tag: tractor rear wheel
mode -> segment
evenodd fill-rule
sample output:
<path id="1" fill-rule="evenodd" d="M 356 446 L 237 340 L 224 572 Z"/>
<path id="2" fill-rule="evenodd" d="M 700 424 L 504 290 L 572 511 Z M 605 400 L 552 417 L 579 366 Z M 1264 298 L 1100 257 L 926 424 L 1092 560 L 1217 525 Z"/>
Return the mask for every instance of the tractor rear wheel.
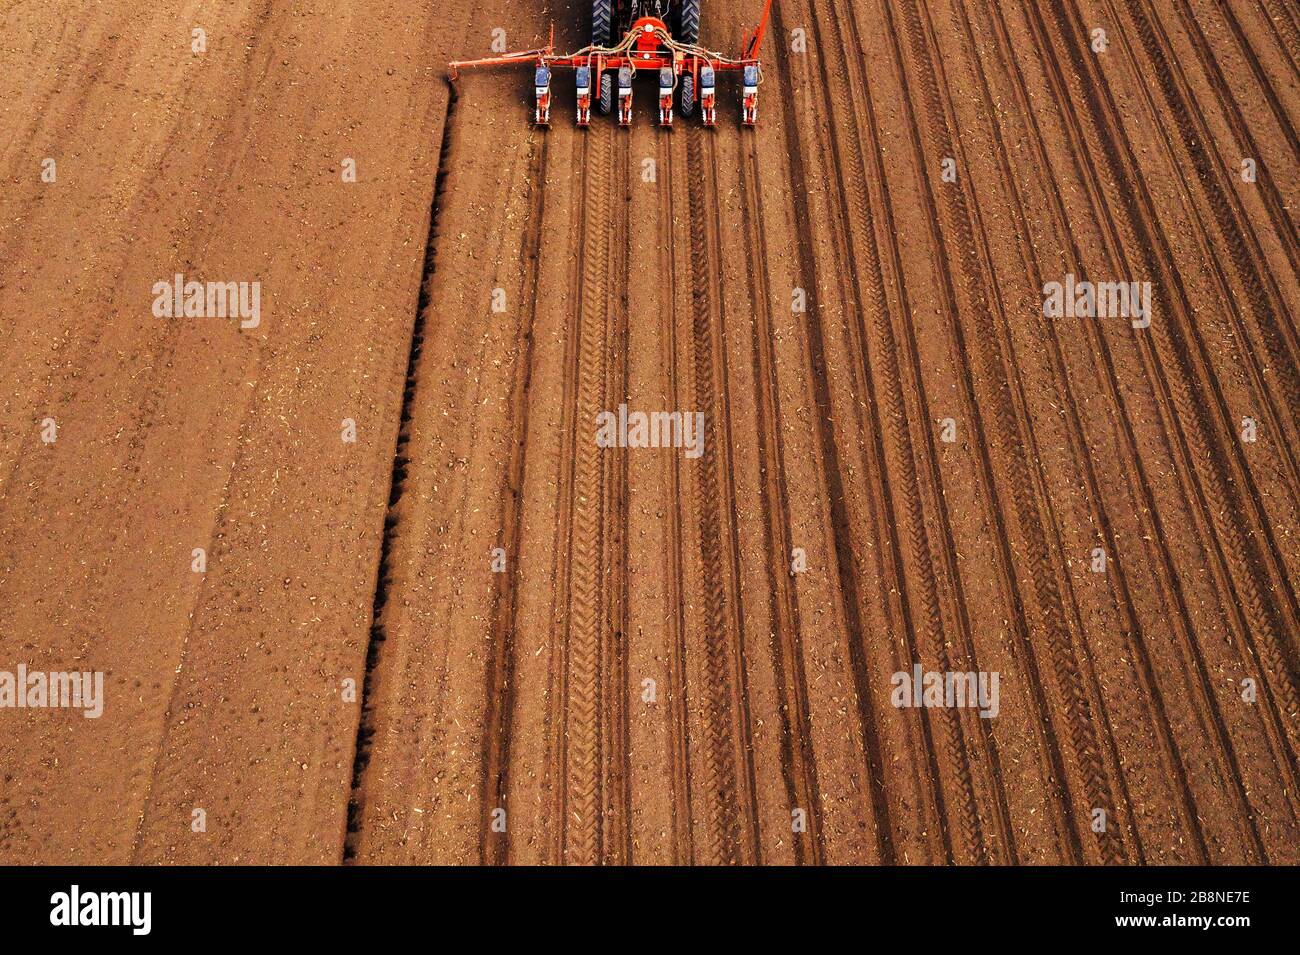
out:
<path id="1" fill-rule="evenodd" d="M 680 0 L 678 8 L 677 40 L 686 43 L 695 44 L 699 43 L 701 17 L 700 10 L 700 0 Z"/>
<path id="2" fill-rule="evenodd" d="M 613 0 L 592 0 L 592 45 L 600 47 L 609 47 L 610 41 Z"/>
<path id="3" fill-rule="evenodd" d="M 600 78 L 599 85 L 599 97 L 597 103 L 598 112 L 602 115 L 609 115 L 613 108 L 614 93 L 613 88 L 613 74 L 609 72 L 603 72 Z"/>
<path id="4" fill-rule="evenodd" d="M 692 117 L 695 109 L 695 77 L 690 72 L 684 72 L 681 79 L 681 89 L 680 112 L 682 117 L 688 119 Z"/>

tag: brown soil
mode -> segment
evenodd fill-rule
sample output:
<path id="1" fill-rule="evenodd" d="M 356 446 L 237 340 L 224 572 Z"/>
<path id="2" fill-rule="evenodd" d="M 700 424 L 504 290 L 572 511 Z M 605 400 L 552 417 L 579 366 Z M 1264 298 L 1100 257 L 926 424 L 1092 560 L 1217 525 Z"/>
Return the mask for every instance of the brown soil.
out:
<path id="1" fill-rule="evenodd" d="M 554 19 L 558 47 L 583 45 L 584 1 L 244 0 L 194 12 L 126 0 L 111 4 L 14 4 L 0 25 L 0 670 L 104 670 L 105 713 L 0 708 L 0 863 L 1300 863 L 1300 428 L 1299 15 L 1285 0 L 778 0 L 767 44 L 758 130 L 741 130 L 732 82 L 720 83 L 720 127 L 653 127 L 651 86 L 638 86 L 635 127 L 574 127 L 568 78 L 559 79 L 551 129 L 533 128 L 526 70 L 443 79 L 448 59 L 486 54 L 496 26 L 514 49 L 536 45 Z M 152 284 L 179 272 L 201 280 L 262 282 L 262 325 L 152 315 Z M 1119 318 L 1043 317 L 1043 285 L 1066 277 L 1151 283 L 1150 328 Z M 704 413 L 704 452 L 597 446 L 596 415 L 618 409 Z M 894 707 L 892 674 L 925 671 L 997 671 L 1000 709 Z M 704 42 L 734 51 L 762 5 L 704 2 Z M 207 30 L 208 52 L 191 53 L 192 28 Z"/>

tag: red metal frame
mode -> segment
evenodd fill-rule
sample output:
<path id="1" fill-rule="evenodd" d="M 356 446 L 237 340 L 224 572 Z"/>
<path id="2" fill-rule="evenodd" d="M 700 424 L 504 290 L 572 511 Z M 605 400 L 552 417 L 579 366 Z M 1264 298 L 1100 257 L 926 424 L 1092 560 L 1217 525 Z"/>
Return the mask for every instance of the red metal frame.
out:
<path id="1" fill-rule="evenodd" d="M 649 70 L 657 74 L 663 67 L 671 68 L 677 78 L 688 72 L 692 75 L 695 88 L 699 89 L 699 70 L 706 64 L 716 72 L 741 71 L 750 66 L 762 69 L 758 55 L 769 20 L 773 0 L 766 0 L 763 15 L 753 32 L 745 35 L 741 58 L 732 58 L 706 50 L 701 46 L 671 42 L 687 50 L 670 48 L 664 40 L 672 35 L 662 19 L 647 16 L 639 18 L 615 47 L 619 53 L 601 53 L 598 48 L 588 47 L 573 54 L 556 54 L 554 48 L 554 28 L 552 24 L 548 45 L 540 49 L 510 53 L 493 57 L 449 63 L 449 77 L 456 79 L 461 68 L 486 67 L 529 63 L 537 67 L 568 69 L 589 67 L 593 87 L 585 103 L 579 104 L 579 125 L 585 126 L 591 99 L 599 95 L 600 76 L 627 66 L 634 71 Z M 743 113 L 745 125 L 753 125 L 756 120 L 756 88 L 747 89 L 743 98 Z M 704 112 L 707 124 L 712 125 L 713 108 L 711 102 Z M 661 123 L 671 126 L 671 108 L 665 120 L 661 105 Z M 549 110 L 549 88 L 544 96 Z"/>

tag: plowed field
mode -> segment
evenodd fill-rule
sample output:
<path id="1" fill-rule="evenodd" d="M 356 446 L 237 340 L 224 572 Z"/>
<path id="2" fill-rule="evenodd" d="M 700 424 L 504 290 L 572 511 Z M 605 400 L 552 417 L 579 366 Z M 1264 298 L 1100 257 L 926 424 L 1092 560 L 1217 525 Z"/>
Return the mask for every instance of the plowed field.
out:
<path id="1" fill-rule="evenodd" d="M 585 46 L 591 10 L 583 0 L 252 0 L 19 2 L 0 8 L 0 863 L 979 863 L 1300 863 L 1300 240 L 1300 8 L 1284 0 L 776 0 L 765 45 L 758 129 L 741 129 L 734 77 L 719 79 L 719 127 L 654 125 L 654 80 L 637 80 L 633 127 L 573 123 L 571 77 L 557 74 L 551 128 L 534 127 L 528 69 L 446 75 L 448 60 L 489 55 L 497 28 L 512 49 Z M 159 314 L 155 282 L 259 283 L 258 320 Z M 102 672 L 102 714 L 4 697 L 3 673 Z M 734 54 L 763 5 L 703 0 L 703 43 Z M 680 426 L 666 446 L 636 438 L 641 417 Z M 975 700 L 943 698 L 947 674 L 989 691 Z M 922 704 L 933 673 L 942 706 Z"/>

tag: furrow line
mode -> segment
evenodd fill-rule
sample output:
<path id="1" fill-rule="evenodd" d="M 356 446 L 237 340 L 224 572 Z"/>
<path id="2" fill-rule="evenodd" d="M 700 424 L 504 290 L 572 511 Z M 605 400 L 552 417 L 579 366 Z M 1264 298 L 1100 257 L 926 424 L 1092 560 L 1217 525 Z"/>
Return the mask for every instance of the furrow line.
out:
<path id="1" fill-rule="evenodd" d="M 515 633 L 517 620 L 520 539 L 529 419 L 529 394 L 532 377 L 534 330 L 537 307 L 549 137 L 535 132 L 531 138 L 528 181 L 530 212 L 522 243 L 524 275 L 515 300 L 522 304 L 519 331 L 520 349 L 510 401 L 510 419 L 513 429 L 510 461 L 506 471 L 507 491 L 502 500 L 501 533 L 498 544 L 505 553 L 506 571 L 495 574 L 490 616 L 490 656 L 485 672 L 486 683 L 483 746 L 482 810 L 484 815 L 480 855 L 481 863 L 503 865 L 509 861 L 509 833 L 492 833 L 489 813 L 499 808 L 508 810 L 511 722 L 514 706 Z"/>
<path id="2" fill-rule="evenodd" d="M 757 829 L 750 798 L 752 773 L 748 723 L 743 717 L 743 670 L 739 598 L 735 590 L 739 575 L 734 560 L 734 519 L 729 523 L 721 505 L 734 499 L 722 442 L 729 438 L 724 402 L 719 395 L 719 361 L 724 360 L 721 341 L 722 299 L 718 275 L 720 261 L 718 211 L 710 179 L 716 172 L 704 153 L 703 130 L 695 126 L 687 130 L 687 173 L 691 231 L 691 268 L 694 389 L 695 408 L 705 413 L 704 449 L 695 469 L 695 488 L 700 524 L 700 567 L 704 586 L 706 703 L 705 787 L 709 797 L 708 863 L 735 864 L 757 858 Z"/>
<path id="3" fill-rule="evenodd" d="M 868 468 L 875 479 L 867 490 L 877 505 L 879 538 L 890 541 L 885 574 L 891 594 L 896 596 L 903 655 L 895 660 L 895 670 L 908 670 L 921 659 L 916 616 L 920 611 L 927 649 L 943 653 L 941 624 L 910 449 L 899 444 L 906 435 L 907 417 L 896 369 L 885 368 L 885 392 L 883 400 L 867 356 L 865 314 L 873 314 L 877 329 L 888 327 L 890 308 L 884 293 L 879 254 L 872 228 L 873 215 L 859 176 L 844 174 L 843 165 L 863 169 L 861 133 L 855 120 L 843 123 L 850 135 L 841 140 L 839 124 L 831 122 L 826 167 L 832 175 L 843 218 L 830 227 L 841 259 L 839 266 L 846 313 L 855 317 L 848 325 L 852 362 L 848 369 L 854 394 L 864 394 L 871 418 L 864 421 L 861 402 L 854 405 L 856 429 L 866 439 L 876 462 Z M 956 855 L 950 831 L 961 832 L 963 862 L 979 860 L 983 850 L 966 756 L 953 711 L 936 712 L 927 712 L 916 722 L 922 740 L 926 813 L 933 818 L 943 858 L 952 862 Z M 818 56 L 828 116 L 854 117 L 849 75 L 830 77 L 829 68 L 836 59 Z M 901 521 L 890 472 L 903 471 L 902 534 L 893 534 L 891 526 Z M 956 785 L 942 772 L 934 737 L 937 730 L 945 756 L 957 774 Z M 818 8 L 813 12 L 814 36 L 822 49 L 821 24 L 834 19 Z M 904 554 L 901 537 L 909 544 Z"/>
<path id="4" fill-rule="evenodd" d="M 1160 524 L 1154 495 L 1139 453 L 1137 439 L 1120 388 L 1113 357 L 1099 329 L 1088 328 L 1092 350 L 1106 372 L 1105 382 L 1117 412 L 1117 417 L 1146 511 L 1155 529 L 1154 541 L 1159 548 L 1167 582 L 1181 613 L 1177 618 L 1183 625 L 1184 645 L 1197 662 L 1200 675 L 1208 674 L 1195 631 L 1185 593 Z M 1072 105 L 1072 95 L 1057 60 L 1045 61 L 1045 71 L 1056 102 L 1062 105 L 1063 128 L 1072 145 L 1070 152 L 1100 226 L 1104 247 L 1113 268 L 1126 269 L 1123 242 L 1110 205 L 1105 199 L 1086 134 Z M 1034 128 L 1041 162 L 1049 169 L 1045 142 L 1034 115 L 1028 90 L 1014 53 L 1017 46 L 1012 40 L 1002 11 L 994 6 L 990 9 L 1006 59 L 1011 64 L 1022 98 L 1022 110 Z M 1246 805 L 1241 773 L 1234 755 L 1227 728 L 1217 707 L 1210 705 L 1204 712 L 1210 715 L 1231 771 L 1225 775 L 1244 809 Z M 1032 15 L 1036 9 L 1022 6 L 1036 44 L 1046 49 L 1052 44 L 1043 22 Z M 1174 468 L 1185 501 L 1190 503 L 1196 494 L 1185 471 Z M 1255 853 L 1262 852 L 1252 812 L 1242 811 Z M 1058 188 L 1050 191 L 1062 222 L 1068 221 Z M 1214 699 L 1207 676 L 1198 683 L 1206 699 Z M 1167 428 L 1161 431 L 1171 456 L 1174 452 Z M 1159 391 L 1148 366 L 1146 372 L 1154 393 Z"/>
<path id="5" fill-rule="evenodd" d="M 1259 0 L 1263 13 L 1262 19 L 1269 24 L 1270 30 L 1277 41 L 1279 49 L 1294 75 L 1300 79 L 1300 67 L 1297 63 L 1296 54 L 1300 49 L 1300 29 L 1292 12 L 1295 7 L 1294 3 L 1287 3 L 1282 0 Z"/>
<path id="6" fill-rule="evenodd" d="M 788 490 L 786 484 L 779 392 L 774 355 L 773 304 L 767 267 L 768 253 L 763 227 L 764 217 L 755 140 L 745 136 L 740 147 L 740 180 L 746 243 L 746 260 L 754 265 L 750 272 L 750 299 L 754 303 L 755 319 L 752 349 L 756 388 L 758 453 L 762 475 L 760 494 L 767 559 L 769 614 L 773 624 L 771 643 L 778 692 L 783 774 L 789 806 L 805 808 L 807 815 L 807 839 L 795 839 L 796 860 L 821 865 L 824 855 L 820 805 L 797 593 L 787 567 L 793 549 Z"/>
<path id="7" fill-rule="evenodd" d="M 621 866 L 631 863 L 631 774 L 630 765 L 628 609 L 629 460 L 626 449 L 604 449 L 602 556 L 600 566 L 605 579 L 603 613 L 601 622 L 603 674 L 602 751 L 601 785 L 602 838 L 602 863 Z M 605 390 L 607 411 L 627 400 L 629 389 L 628 355 L 630 339 L 627 289 L 632 281 L 631 244 L 630 139 L 619 135 L 613 167 L 614 181 L 622 198 L 615 197 L 616 208 L 609 210 L 614 219 L 609 272 L 618 279 L 610 287 L 605 348 L 607 375 Z"/>
<path id="8" fill-rule="evenodd" d="M 1291 754 L 1275 753 L 1281 771 L 1292 781 L 1286 789 L 1294 811 L 1297 789 L 1295 753 L 1300 745 L 1300 700 L 1296 696 L 1294 650 L 1283 642 L 1284 634 L 1296 634 L 1293 591 L 1289 580 L 1273 576 L 1274 562 L 1281 563 L 1253 481 L 1240 459 L 1237 444 L 1227 430 L 1228 412 L 1205 355 L 1189 348 L 1188 335 L 1202 347 L 1194 332 L 1193 309 L 1131 149 L 1107 85 L 1095 73 L 1094 58 L 1078 46 L 1079 20 L 1057 0 L 1052 8 L 1060 36 L 1056 46 L 1069 52 L 1103 148 L 1102 153 L 1132 229 L 1148 275 L 1157 280 L 1174 321 L 1151 321 L 1150 334 L 1135 335 L 1146 373 L 1161 400 L 1165 430 L 1173 438 L 1176 455 L 1202 536 L 1213 556 L 1214 575 L 1246 660 L 1258 659 L 1268 677 L 1263 686 L 1270 705 L 1275 692 L 1284 705 L 1267 707 L 1271 743 L 1292 748 Z M 1119 263 L 1129 268 L 1120 224 L 1112 212 L 1104 218 Z M 1260 581 L 1270 581 L 1273 594 L 1282 594 L 1282 605 L 1265 598 Z M 1028 12 L 1045 35 L 1041 11 L 1032 5 Z M 1248 536 L 1234 516 L 1240 515 L 1255 526 Z M 1082 155 L 1092 176 L 1098 176 L 1090 152 Z M 1203 394 L 1214 396 L 1216 409 L 1207 406 Z M 1173 368 L 1161 363 L 1161 352 L 1172 359 Z M 1078 122 L 1072 98 L 1063 99 Z M 1261 553 L 1256 540 L 1263 537 L 1268 553 Z M 1290 721 L 1283 724 L 1279 712 L 1290 714 Z"/>
<path id="9" fill-rule="evenodd" d="M 680 465 L 678 455 L 663 456 L 669 500 L 675 504 L 668 511 L 665 562 L 669 570 L 665 595 L 665 617 L 669 622 L 668 668 L 669 750 L 673 812 L 673 863 L 690 866 L 695 860 L 692 819 L 689 707 L 686 662 L 686 635 L 682 508 L 676 503 L 682 500 Z M 656 145 L 659 169 L 669 186 L 659 190 L 659 247 L 660 275 L 677 276 L 679 263 L 675 218 L 673 151 L 669 137 L 658 137 Z M 676 294 L 666 295 L 665 333 L 661 364 L 665 378 L 664 394 L 669 402 L 678 401 L 679 390 Z"/>
<path id="10" fill-rule="evenodd" d="M 1094 712 L 1096 694 L 1076 652 L 1073 635 L 1080 628 L 1070 580 L 1060 573 L 1059 542 L 1051 532 L 1055 520 L 1045 519 L 1038 502 L 1051 509 L 1032 426 L 1025 409 L 1022 380 L 1015 355 L 994 321 L 994 312 L 1005 313 L 997 286 L 989 284 L 992 268 L 975 198 L 969 204 L 964 190 L 953 190 L 950 202 L 938 203 L 929 179 L 923 176 L 921 183 L 932 223 L 932 235 L 943 280 L 941 284 L 960 364 L 979 369 L 984 380 L 995 388 L 993 415 L 1005 453 L 1011 501 L 1024 542 L 1027 568 L 1045 633 L 1056 691 L 1061 701 L 1071 753 L 1079 775 L 1071 800 L 1077 827 L 1083 828 L 1083 820 L 1095 807 L 1114 812 L 1117 807 Z M 939 88 L 939 81 L 914 4 L 904 6 L 904 26 L 919 76 L 926 123 L 923 133 L 908 85 L 904 39 L 890 5 L 884 5 L 885 20 L 912 125 L 913 148 L 921 168 L 937 168 L 936 156 L 956 156 L 959 169 L 965 165 L 961 140 L 953 138 Z M 942 263 L 955 261 L 976 328 L 975 347 L 977 361 L 973 366 L 957 316 L 961 311 L 951 271 L 943 269 Z M 1102 860 L 1111 864 L 1125 858 L 1123 839 L 1112 830 L 1097 842 Z M 976 397 L 970 394 L 967 403 L 978 416 Z M 1108 734 L 1103 712 L 1099 730 Z M 933 154 L 926 152 L 924 141 L 932 143 Z M 951 253 L 948 235 L 956 237 Z"/>
<path id="11" fill-rule="evenodd" d="M 345 864 L 356 859 L 360 843 L 365 801 L 365 776 L 370 760 L 375 728 L 376 673 L 387 634 L 384 611 L 391 582 L 391 556 L 396 537 L 397 511 L 404 489 L 408 462 L 407 449 L 411 435 L 412 408 L 417 384 L 417 368 L 425 334 L 425 323 L 430 303 L 430 285 L 436 269 L 436 239 L 448 171 L 448 156 L 451 150 L 457 93 L 450 84 L 427 234 L 425 254 L 415 316 L 412 322 L 402 401 L 390 475 L 390 484 L 377 571 L 369 641 L 366 650 L 346 826 L 341 859 Z"/>
<path id="12" fill-rule="evenodd" d="M 978 303 L 975 313 L 998 338 L 981 333 L 982 344 L 1000 341 L 1000 349 L 993 350 L 1007 374 L 1011 402 L 1031 453 L 1019 462 L 1034 479 L 1042 510 L 1028 509 L 1034 520 L 1034 537 L 1046 545 L 1039 572 L 1045 580 L 1049 571 L 1055 579 L 1057 603 L 1049 603 L 1049 620 L 1059 611 L 1061 629 L 1048 631 L 1059 635 L 1055 669 L 1069 681 L 1070 694 L 1079 693 L 1078 711 L 1081 717 L 1097 716 L 1092 726 L 1074 723 L 1080 735 L 1075 751 L 1091 752 L 1093 726 L 1099 729 L 1104 747 L 1095 766 L 1085 761 L 1084 772 L 1093 774 L 1088 781 L 1094 788 L 1108 779 L 1115 785 L 1119 804 L 1124 808 L 1123 827 L 1130 827 L 1132 802 L 1121 767 L 1120 754 L 1087 641 L 1087 633 L 1068 570 L 1060 526 L 1044 468 L 1029 403 L 1024 391 L 1026 378 L 1017 355 L 1008 310 L 997 276 L 988 231 L 985 227 L 979 192 L 969 191 L 970 176 L 964 176 L 953 195 L 964 258 L 960 259 L 970 301 Z M 953 133 L 957 142 L 949 143 L 960 169 L 969 168 L 944 59 L 940 55 L 928 6 L 915 0 L 903 4 L 903 20 L 910 50 L 923 75 L 922 86 L 928 98 L 930 128 L 943 143 Z M 1107 829 L 1100 841 L 1102 859 L 1116 862 L 1123 843 Z M 905 76 L 904 49 L 891 11 L 888 17 L 900 74 Z M 1139 862 L 1144 853 L 1137 829 L 1127 828 Z M 927 178 L 923 190 L 932 204 L 935 197 Z M 856 17 L 849 17 L 854 37 L 858 41 Z M 1018 476 L 1014 486 L 1023 487 Z"/>
<path id="13" fill-rule="evenodd" d="M 608 326 L 610 319 L 609 289 L 613 223 L 610 206 L 613 130 L 604 124 L 589 131 L 583 156 L 585 201 L 581 235 L 577 322 L 576 412 L 572 421 L 573 491 L 569 504 L 572 530 L 568 554 L 569 580 L 565 633 L 566 679 L 564 734 L 566 738 L 562 861 L 575 864 L 598 864 L 602 859 L 602 772 L 606 740 L 602 738 L 603 695 L 603 568 L 605 480 L 602 449 L 595 444 L 593 427 L 599 413 L 605 409 Z"/>
<path id="14" fill-rule="evenodd" d="M 876 702 L 868 672 L 856 551 L 844 488 L 826 369 L 827 334 L 821 320 L 820 294 L 817 288 L 817 245 L 807 216 L 796 214 L 798 270 L 807 283 L 806 334 L 820 463 L 819 469 L 829 510 L 841 614 L 845 623 L 859 737 L 862 741 L 877 864 L 894 864 L 902 854 L 896 846 L 886 787 L 886 767 L 883 745 L 875 718 Z M 793 99 L 782 97 L 783 119 L 794 195 L 809 195 L 809 184 Z M 831 233 L 835 262 L 830 273 L 839 279 L 839 296 L 847 307 L 852 298 L 844 287 L 847 272 L 843 266 L 842 238 L 834 228 Z M 777 61 L 784 75 L 793 76 L 789 54 L 783 45 L 777 45 Z M 779 36 L 788 32 L 780 4 L 773 7 L 773 27 Z M 881 504 L 873 495 L 868 498 L 872 526 L 881 527 Z M 893 605 L 885 603 L 885 614 L 891 630 L 896 627 Z M 881 577 L 885 574 L 879 547 L 873 550 Z M 816 153 L 826 155 L 819 138 Z M 816 84 L 825 97 L 824 84 Z M 869 454 L 875 447 L 868 443 Z"/>
<path id="15" fill-rule="evenodd" d="M 1271 273 L 1257 264 L 1267 261 L 1235 189 L 1226 179 L 1223 157 L 1208 155 L 1215 143 L 1166 34 L 1153 16 L 1148 20 L 1139 5 L 1129 2 L 1127 6 L 1136 23 L 1144 50 L 1154 66 L 1164 98 L 1196 176 L 1189 178 L 1162 126 L 1162 141 L 1188 198 L 1194 202 L 1193 178 L 1205 200 L 1231 254 L 1234 272 L 1246 293 L 1247 303 L 1274 375 L 1266 377 L 1242 323 L 1235 295 L 1222 276 L 1220 262 L 1207 242 L 1209 231 L 1203 224 L 1198 236 L 1204 259 L 1213 265 L 1256 387 L 1270 422 L 1284 438 L 1274 444 L 1286 463 L 1293 495 L 1300 482 L 1293 449 L 1297 439 L 1294 416 L 1278 410 L 1300 408 L 1300 378 L 1294 329 L 1286 322 L 1277 320 L 1288 308 Z M 1246 155 L 1262 156 L 1197 22 L 1179 11 L 1224 114 Z M 1257 185 L 1294 271 L 1300 275 L 1300 247 L 1295 240 L 1295 224 L 1287 215 L 1266 164 L 1257 167 Z M 1160 115 L 1148 86 L 1139 85 L 1153 117 Z M 1120 40 L 1136 70 L 1141 68 L 1125 33 Z M 1300 155 L 1300 144 L 1291 129 L 1288 140 L 1294 155 Z M 1281 399 L 1273 396 L 1270 380 L 1279 380 Z M 1194 324 L 1192 334 L 1200 337 Z"/>
<path id="16" fill-rule="evenodd" d="M 1042 323 L 1056 380 L 1063 385 L 1056 392 L 1068 414 L 1072 453 L 1086 480 L 1089 511 L 1114 566 L 1113 587 L 1120 591 L 1111 598 L 1117 613 L 1123 618 L 1126 641 L 1133 652 L 1163 758 L 1178 784 L 1181 801 L 1177 809 L 1187 830 L 1192 834 L 1199 862 L 1206 862 L 1206 846 L 1183 760 L 1174 739 L 1172 725 L 1157 682 L 1146 641 L 1133 610 L 1134 604 L 1123 559 L 1107 509 L 1077 400 L 1072 389 L 1060 337 L 1051 322 Z M 994 138 L 1002 181 L 1008 184 L 1016 221 L 1017 250 L 1033 288 L 1043 287 L 1045 275 L 1037 246 L 1030 241 L 1032 231 L 1022 192 L 997 115 L 999 111 L 976 51 L 975 32 L 964 2 L 953 5 L 953 18 L 975 62 L 983 105 Z M 1001 10 L 986 12 L 982 22 L 993 24 L 1002 70 L 1015 82 L 1018 105 L 1034 133 L 1031 142 L 1045 176 L 1051 169 L 1022 72 L 1014 61 Z M 1117 386 L 1111 378 L 1105 388 L 1123 432 L 1120 444 L 1127 453 L 1125 470 L 1132 498 L 1143 497 L 1147 505 L 1134 511 L 1148 517 L 1154 514 L 1153 502 Z M 1168 592 L 1179 590 L 1162 532 L 1157 526 L 1145 539 L 1150 565 L 1159 568 L 1157 587 L 1166 618 L 1170 618 Z M 1057 234 L 1068 239 L 1074 260 L 1081 263 L 1084 257 L 1069 223 L 1058 188 L 1043 189 L 1053 209 Z M 1186 608 L 1179 593 L 1181 633 L 1196 652 Z M 1202 682 L 1194 685 L 1203 692 L 1198 699 L 1199 712 L 1211 714 L 1215 710 Z M 1134 492 L 1132 485 L 1135 476 L 1143 490 Z M 1204 664 L 1196 671 L 1204 679 Z M 1090 341 L 1096 352 L 1099 341 Z M 1090 339 L 1098 337 L 1093 327 Z"/>
<path id="17" fill-rule="evenodd" d="M 912 420 L 928 423 L 931 419 L 913 323 L 901 317 L 914 314 L 904 277 L 903 258 L 873 102 L 868 92 L 871 86 L 861 57 L 846 57 L 857 65 L 855 74 L 867 122 L 854 141 L 857 164 L 864 176 L 850 176 L 850 193 L 859 190 L 864 179 L 880 193 L 875 203 L 881 211 L 881 229 L 891 275 L 883 284 L 897 288 L 899 307 L 893 310 L 877 309 L 874 319 L 877 340 L 874 352 L 879 356 L 895 440 L 901 445 L 902 495 L 908 509 L 915 559 L 923 565 L 923 602 L 928 619 L 931 651 L 941 671 L 979 669 L 958 563 L 957 548 L 950 522 L 932 429 L 924 426 L 915 440 L 912 436 L 903 395 L 910 395 L 916 404 Z M 998 765 L 997 744 L 988 722 L 974 717 L 970 744 L 962 742 L 959 714 L 955 714 L 950 724 L 948 752 L 969 795 L 961 804 L 968 830 L 980 839 L 971 845 L 973 861 L 996 861 L 1015 856 L 1013 829 L 1000 773 L 987 771 Z M 856 21 L 849 17 L 847 38 L 835 23 L 841 50 L 862 49 Z M 982 788 L 993 805 L 991 813 L 980 813 L 973 783 L 973 769 L 982 768 Z M 941 581 L 949 603 L 947 615 L 956 639 L 948 639 L 935 582 Z M 922 504 L 928 502 L 938 526 L 938 547 L 930 544 Z M 871 258 L 877 287 L 882 284 L 877 248 L 873 239 Z M 995 831 L 983 836 L 985 816 L 992 821 Z M 928 479 L 923 486 L 917 479 L 918 466 Z M 906 363 L 900 366 L 900 339 Z M 907 382 L 902 383 L 901 368 L 907 371 Z M 860 334 L 864 342 L 868 336 L 864 327 Z"/>

